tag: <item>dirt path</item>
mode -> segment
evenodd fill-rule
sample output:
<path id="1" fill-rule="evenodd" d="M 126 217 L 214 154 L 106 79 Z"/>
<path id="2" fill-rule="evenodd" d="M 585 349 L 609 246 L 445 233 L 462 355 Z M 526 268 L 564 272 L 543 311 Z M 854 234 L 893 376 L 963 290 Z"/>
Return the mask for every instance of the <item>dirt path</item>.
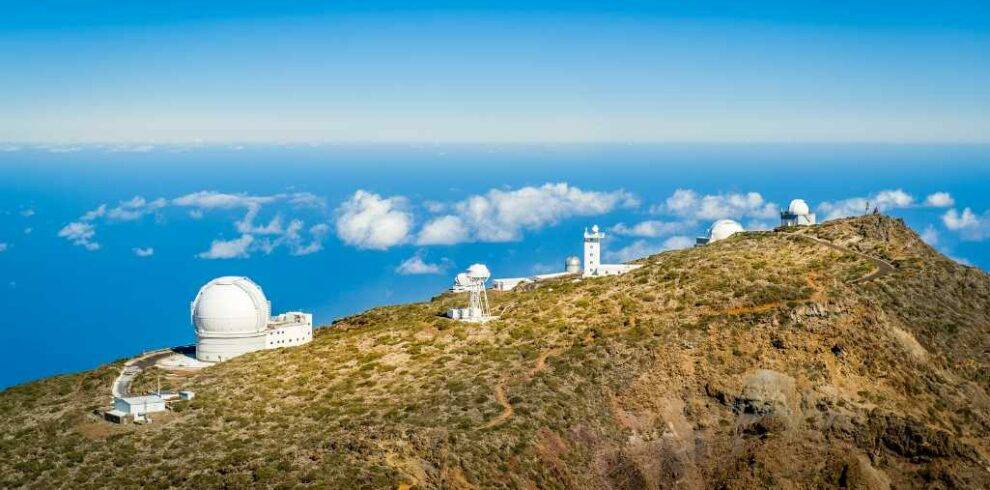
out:
<path id="1" fill-rule="evenodd" d="M 874 280 L 894 272 L 896 269 L 892 264 L 882 259 L 859 252 L 825 240 L 800 233 L 784 233 L 788 236 L 798 237 L 811 240 L 834 250 L 859 256 L 873 263 L 876 269 L 872 272 L 849 283 L 854 284 Z"/>
<path id="2" fill-rule="evenodd" d="M 510 418 L 514 415 L 514 410 L 506 394 L 506 387 L 509 382 L 518 381 L 525 382 L 530 380 L 546 368 L 546 361 L 550 356 L 558 354 L 562 348 L 550 348 L 540 353 L 533 367 L 528 371 L 520 375 L 506 378 L 496 384 L 493 390 L 496 400 L 503 408 L 501 413 L 478 428 L 480 429 L 487 429 L 501 424 Z"/>

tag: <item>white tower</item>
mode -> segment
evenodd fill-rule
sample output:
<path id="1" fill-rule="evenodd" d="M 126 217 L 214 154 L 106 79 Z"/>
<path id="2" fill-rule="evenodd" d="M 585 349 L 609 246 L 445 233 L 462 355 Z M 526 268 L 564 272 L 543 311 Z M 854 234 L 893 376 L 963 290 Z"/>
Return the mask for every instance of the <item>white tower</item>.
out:
<path id="1" fill-rule="evenodd" d="M 600 232 L 598 225 L 593 225 L 590 234 L 586 228 L 584 234 L 584 268 L 583 275 L 588 276 L 597 275 L 600 264 L 601 256 L 601 241 L 605 236 L 604 232 Z"/>

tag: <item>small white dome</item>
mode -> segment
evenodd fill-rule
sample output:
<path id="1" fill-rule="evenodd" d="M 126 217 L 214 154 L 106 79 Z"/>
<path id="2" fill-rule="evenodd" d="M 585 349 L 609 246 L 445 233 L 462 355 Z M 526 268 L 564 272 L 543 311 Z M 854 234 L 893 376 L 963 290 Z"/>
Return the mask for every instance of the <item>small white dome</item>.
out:
<path id="1" fill-rule="evenodd" d="M 743 227 L 736 221 L 729 219 L 722 219 L 713 223 L 708 233 L 709 243 L 724 239 L 736 233 L 745 231 Z"/>
<path id="2" fill-rule="evenodd" d="M 471 280 L 467 273 L 463 272 L 459 273 L 455 276 L 455 284 L 459 286 L 466 286 L 470 284 Z"/>
<path id="3" fill-rule="evenodd" d="M 483 281 L 487 280 L 491 275 L 490 270 L 483 264 L 477 263 L 470 266 L 467 271 L 467 274 L 470 278 Z"/>
<path id="4" fill-rule="evenodd" d="M 580 266 L 581 264 L 581 259 L 576 256 L 570 256 L 566 258 L 565 262 L 565 266 Z"/>
<path id="5" fill-rule="evenodd" d="M 218 333 L 231 334 L 260 332 L 265 330 L 270 314 L 269 304 L 262 290 L 256 283 L 245 277 L 226 276 L 212 280 L 201 288 L 192 304 L 191 312 L 193 323 L 200 334 Z"/>
<path id="6" fill-rule="evenodd" d="M 810 209 L 807 203 L 802 199 L 795 199 L 790 202 L 788 209 L 788 212 L 795 215 L 805 216 L 810 214 Z"/>

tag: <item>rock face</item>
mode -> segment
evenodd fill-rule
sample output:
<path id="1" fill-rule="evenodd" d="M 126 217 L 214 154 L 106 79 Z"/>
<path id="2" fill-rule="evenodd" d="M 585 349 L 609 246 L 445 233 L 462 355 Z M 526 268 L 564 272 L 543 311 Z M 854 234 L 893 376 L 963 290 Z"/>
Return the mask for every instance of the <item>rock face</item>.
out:
<path id="1" fill-rule="evenodd" d="M 183 487 L 446 488 L 987 488 L 990 477 L 990 276 L 937 254 L 899 221 L 876 215 L 775 233 L 742 233 L 705 247 L 663 253 L 640 261 L 643 267 L 625 275 L 578 281 L 567 278 L 489 296 L 500 320 L 469 326 L 438 316 L 460 299 L 445 294 L 423 303 L 373 309 L 320 330 L 311 344 L 290 350 L 257 352 L 185 376 L 162 376 L 163 388 L 193 389 L 198 396 L 144 426 L 105 424 L 90 413 L 104 405 L 119 364 L 22 385 L 0 393 L 0 487 L 55 488 Z M 134 380 L 135 393 L 154 387 L 159 374 L 151 369 Z"/>

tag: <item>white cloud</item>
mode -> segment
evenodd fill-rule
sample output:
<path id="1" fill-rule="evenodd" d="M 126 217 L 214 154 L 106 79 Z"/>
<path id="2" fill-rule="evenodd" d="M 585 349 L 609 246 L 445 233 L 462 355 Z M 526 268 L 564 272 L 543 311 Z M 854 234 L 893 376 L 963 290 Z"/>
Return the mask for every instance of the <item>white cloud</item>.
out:
<path id="1" fill-rule="evenodd" d="M 306 255 L 319 251 L 330 227 L 324 224 L 311 227 L 309 237 L 304 237 L 304 221 L 290 218 L 287 225 L 280 211 L 292 211 L 304 208 L 325 209 L 324 199 L 307 192 L 285 193 L 261 196 L 245 194 L 234 194 L 211 191 L 200 191 L 169 199 L 159 198 L 150 201 L 139 195 L 110 209 L 106 203 L 84 214 L 79 219 L 64 228 L 60 235 L 91 250 L 100 248 L 94 239 L 97 224 L 101 221 L 135 221 L 149 214 L 157 214 L 168 207 L 190 208 L 188 215 L 195 219 L 202 219 L 206 212 L 214 210 L 243 210 L 244 214 L 234 222 L 234 226 L 241 238 L 226 241 L 220 240 L 213 242 L 210 250 L 199 255 L 205 258 L 247 257 L 254 249 L 269 253 L 283 245 L 294 255 Z M 284 207 L 264 224 L 255 224 L 265 205 L 280 203 Z"/>
<path id="2" fill-rule="evenodd" d="M 90 251 L 99 250 L 100 244 L 92 240 L 95 235 L 95 231 L 94 227 L 90 222 L 78 221 L 72 222 L 63 227 L 58 233 L 59 237 L 65 238 L 74 244 L 85 248 Z"/>
<path id="3" fill-rule="evenodd" d="M 865 214 L 875 208 L 883 211 L 911 207 L 915 201 L 914 197 L 900 189 L 895 190 L 883 190 L 871 196 L 865 197 L 855 197 L 833 202 L 823 202 L 818 206 L 818 210 L 826 215 L 824 219 L 828 220 L 861 215 Z"/>
<path id="4" fill-rule="evenodd" d="M 953 208 L 945 212 L 942 217 L 942 220 L 947 229 L 957 232 L 964 240 L 980 241 L 990 237 L 990 212 L 986 212 L 981 215 L 976 215 L 968 206 L 960 212 Z"/>
<path id="5" fill-rule="evenodd" d="M 243 258 L 249 257 L 248 249 L 254 242 L 254 237 L 251 235 L 243 235 L 239 238 L 225 241 L 223 240 L 214 240 L 211 244 L 210 249 L 197 255 L 197 257 L 207 259 L 220 259 Z"/>
<path id="6" fill-rule="evenodd" d="M 464 220 L 457 216 L 449 215 L 445 215 L 431 220 L 424 225 L 419 233 L 416 243 L 420 245 L 447 245 L 460 243 L 468 241 L 469 232 Z"/>
<path id="7" fill-rule="evenodd" d="M 358 189 L 353 196 L 339 206 L 336 211 L 336 235 L 347 244 L 365 249 L 382 250 L 407 242 L 413 221 L 412 215 L 405 211 L 406 202 L 404 197 L 383 198 L 379 195 Z"/>
<path id="8" fill-rule="evenodd" d="M 679 222 L 669 222 L 653 220 L 646 220 L 630 227 L 621 222 L 612 228 L 612 232 L 618 235 L 655 238 L 679 232 L 684 230 L 689 227 L 689 223 Z"/>
<path id="9" fill-rule="evenodd" d="M 103 216 L 106 214 L 106 204 L 101 204 L 99 207 L 93 210 L 86 212 L 80 219 L 84 221 L 91 221 Z"/>
<path id="10" fill-rule="evenodd" d="M 29 227 L 28 227 L 23 230 L 24 234 L 30 234 L 33 232 L 33 228 Z"/>
<path id="11" fill-rule="evenodd" d="M 134 254 L 139 257 L 149 257 L 155 254 L 154 248 L 150 247 L 142 248 L 138 247 L 132 249 Z"/>
<path id="12" fill-rule="evenodd" d="M 650 211 L 656 214 L 669 214 L 693 220 L 704 220 L 708 221 L 726 218 L 771 218 L 777 216 L 779 209 L 776 204 L 765 201 L 761 194 L 755 192 L 706 195 L 701 196 L 695 191 L 688 189 L 677 189 L 663 204 L 653 206 Z"/>
<path id="13" fill-rule="evenodd" d="M 945 207 L 950 207 L 956 203 L 950 194 L 946 192 L 935 192 L 935 193 L 928 195 L 924 201 L 927 206 L 944 208 Z"/>
<path id="14" fill-rule="evenodd" d="M 937 230 L 932 226 L 928 225 L 926 229 L 920 234 L 921 239 L 930 246 L 934 246 L 938 244 L 939 240 L 939 234 Z"/>
<path id="15" fill-rule="evenodd" d="M 9 245 L 8 244 L 4 242 L 0 242 L 0 252 L 2 252 L 6 251 L 9 247 Z"/>
<path id="16" fill-rule="evenodd" d="M 203 210 L 244 208 L 248 209 L 276 201 L 278 196 L 253 196 L 245 194 L 236 194 L 222 193 L 214 191 L 198 191 L 200 192 L 191 193 L 172 199 L 172 204 L 184 207 L 193 207 Z"/>
<path id="17" fill-rule="evenodd" d="M 523 230 L 534 230 L 558 223 L 562 219 L 578 216 L 595 216 L 607 213 L 618 207 L 635 207 L 639 203 L 632 194 L 622 190 L 607 192 L 585 191 L 565 183 L 547 183 L 538 187 L 529 186 L 513 190 L 492 189 L 483 195 L 475 195 L 454 204 L 452 213 L 429 221 L 420 234 L 418 242 L 422 244 L 450 244 L 470 241 L 501 242 L 520 240 Z"/>
<path id="18" fill-rule="evenodd" d="M 395 270 L 398 274 L 407 275 L 436 274 L 442 274 L 444 270 L 443 266 L 439 264 L 425 262 L 421 256 L 417 254 L 403 261 Z"/>
<path id="19" fill-rule="evenodd" d="M 658 253 L 664 251 L 688 248 L 694 245 L 695 240 L 686 236 L 673 236 L 659 243 L 653 242 L 646 240 L 637 240 L 630 244 L 614 252 L 608 252 L 607 255 L 610 261 L 626 262 Z"/>
<path id="20" fill-rule="evenodd" d="M 26 217 L 30 217 L 36 214 L 37 213 L 31 208 L 20 211 L 21 216 Z"/>
<path id="21" fill-rule="evenodd" d="M 144 198 L 140 196 L 136 196 L 130 200 L 119 203 L 117 207 L 111 209 L 105 212 L 108 219 L 120 221 L 133 221 L 163 208 L 168 204 L 166 200 L 162 198 L 156 199 L 152 201 L 148 201 Z"/>

